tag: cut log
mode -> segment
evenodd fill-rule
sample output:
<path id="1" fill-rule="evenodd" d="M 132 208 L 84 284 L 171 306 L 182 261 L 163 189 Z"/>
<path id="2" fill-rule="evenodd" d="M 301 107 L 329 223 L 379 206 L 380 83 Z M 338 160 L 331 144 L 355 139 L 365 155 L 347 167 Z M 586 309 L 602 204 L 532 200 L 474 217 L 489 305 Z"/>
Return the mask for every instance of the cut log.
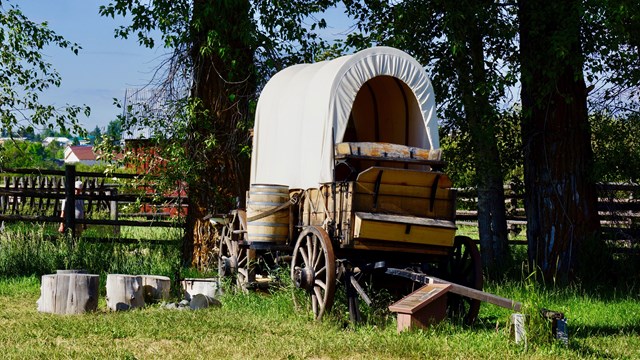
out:
<path id="1" fill-rule="evenodd" d="M 201 294 L 194 294 L 190 302 L 190 308 L 193 310 L 203 309 L 209 307 L 219 307 L 222 305 L 220 301 L 211 297 Z"/>
<path id="2" fill-rule="evenodd" d="M 190 301 L 194 295 L 198 294 L 202 294 L 211 298 L 215 298 L 217 292 L 218 286 L 217 279 L 213 278 L 188 278 L 181 281 L 184 292 L 185 299 Z"/>
<path id="3" fill-rule="evenodd" d="M 107 306 L 110 310 L 117 311 L 128 310 L 134 308 L 142 307 L 145 305 L 143 292 L 142 277 L 140 276 L 117 274 L 108 274 L 106 284 L 106 298 Z"/>
<path id="4" fill-rule="evenodd" d="M 510 330 L 511 336 L 515 341 L 517 345 L 522 342 L 527 343 L 526 330 L 526 325 L 527 319 L 526 315 L 519 313 L 515 313 L 511 315 L 511 325 Z"/>
<path id="5" fill-rule="evenodd" d="M 56 269 L 56 274 L 86 274 L 87 272 L 86 270 L 82 269 L 67 269 L 59 270 L 61 269 L 57 270 Z"/>
<path id="6" fill-rule="evenodd" d="M 37 302 L 37 309 L 41 312 L 60 314 L 78 314 L 97 310 L 98 300 L 99 275 L 90 274 L 69 273 L 65 274 L 42 275 L 41 296 Z"/>
<path id="7" fill-rule="evenodd" d="M 142 278 L 143 291 L 145 303 L 155 303 L 170 299 L 169 298 L 170 294 L 171 279 L 165 276 L 147 275 L 140 275 Z"/>

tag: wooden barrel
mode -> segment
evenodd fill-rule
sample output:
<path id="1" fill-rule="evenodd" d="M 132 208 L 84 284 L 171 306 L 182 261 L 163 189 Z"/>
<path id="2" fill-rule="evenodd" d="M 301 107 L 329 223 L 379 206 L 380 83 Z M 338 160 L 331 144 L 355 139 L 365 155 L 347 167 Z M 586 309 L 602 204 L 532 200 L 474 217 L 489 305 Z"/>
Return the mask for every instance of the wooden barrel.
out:
<path id="1" fill-rule="evenodd" d="M 270 212 L 290 202 L 288 186 L 281 185 L 253 184 L 250 188 L 247 204 L 247 230 L 248 240 L 252 242 L 261 242 L 278 244 L 282 244 L 286 242 L 289 235 L 289 207 L 284 207 L 272 214 L 262 217 L 265 213 Z"/>

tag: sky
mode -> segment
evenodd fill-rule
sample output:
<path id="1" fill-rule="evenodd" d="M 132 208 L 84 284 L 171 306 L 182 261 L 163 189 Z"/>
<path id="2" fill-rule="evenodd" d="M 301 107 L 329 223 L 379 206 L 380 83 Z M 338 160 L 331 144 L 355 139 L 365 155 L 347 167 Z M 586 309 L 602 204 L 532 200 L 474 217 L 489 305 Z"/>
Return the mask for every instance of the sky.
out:
<path id="1" fill-rule="evenodd" d="M 162 49 L 157 50 L 142 48 L 135 39 L 122 40 L 114 38 L 114 29 L 123 24 L 125 20 L 102 17 L 98 14 L 99 5 L 107 1 L 87 0 L 13 0 L 9 4 L 17 4 L 26 16 L 32 21 L 39 22 L 47 21 L 50 28 L 70 41 L 79 44 L 82 48 L 76 56 L 68 49 L 46 48 L 44 52 L 49 61 L 62 77 L 62 84 L 60 88 L 51 88 L 41 95 L 41 101 L 61 106 L 67 104 L 86 105 L 91 108 L 90 118 L 82 116 L 79 120 L 89 132 L 96 127 L 104 128 L 123 111 L 113 106 L 113 97 L 123 101 L 126 88 L 143 87 L 152 79 L 152 72 L 159 60 L 166 50 Z"/>
<path id="2" fill-rule="evenodd" d="M 98 15 L 99 6 L 109 2 L 105 0 L 12 0 L 2 5 L 17 4 L 23 12 L 30 20 L 38 22 L 47 21 L 50 28 L 70 41 L 79 44 L 82 48 L 76 56 L 69 49 L 47 48 L 44 52 L 49 61 L 62 77 L 62 87 L 48 89 L 40 98 L 44 102 L 61 106 L 66 104 L 79 105 L 88 105 L 92 110 L 89 118 L 82 116 L 79 120 L 89 132 L 96 127 L 104 128 L 123 111 L 113 105 L 113 98 L 123 101 L 126 89 L 143 87 L 152 79 L 153 71 L 167 50 L 162 48 L 156 49 L 149 49 L 139 46 L 135 38 L 126 39 L 114 38 L 114 29 L 127 23 L 121 18 L 112 19 Z M 345 18 L 340 20 L 342 9 L 332 9 L 326 15 L 330 27 L 324 31 L 323 37 L 328 38 L 340 37 L 350 26 Z"/>

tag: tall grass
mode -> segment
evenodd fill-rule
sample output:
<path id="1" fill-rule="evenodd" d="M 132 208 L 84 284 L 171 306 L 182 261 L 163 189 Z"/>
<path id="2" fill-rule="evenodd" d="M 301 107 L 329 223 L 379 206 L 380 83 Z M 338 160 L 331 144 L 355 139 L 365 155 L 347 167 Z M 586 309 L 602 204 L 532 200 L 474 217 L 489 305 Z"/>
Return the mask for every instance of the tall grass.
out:
<path id="1" fill-rule="evenodd" d="M 149 245 L 142 242 L 138 244 L 120 244 L 116 242 L 98 243 L 89 242 L 83 238 L 75 239 L 64 235 L 51 236 L 50 231 L 45 225 L 12 227 L 0 233 L 0 277 L 6 277 L 30 275 L 40 275 L 54 272 L 58 269 L 84 269 L 89 272 L 99 274 L 114 273 L 137 274 L 150 274 L 172 276 L 179 272 L 181 267 L 179 246 L 175 243 L 159 246 Z"/>

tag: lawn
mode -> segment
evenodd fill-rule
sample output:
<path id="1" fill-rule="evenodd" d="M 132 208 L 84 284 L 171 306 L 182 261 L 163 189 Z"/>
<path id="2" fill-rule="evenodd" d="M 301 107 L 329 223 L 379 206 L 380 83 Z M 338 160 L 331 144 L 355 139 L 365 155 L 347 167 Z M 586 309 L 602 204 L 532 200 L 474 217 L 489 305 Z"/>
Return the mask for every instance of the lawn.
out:
<path id="1" fill-rule="evenodd" d="M 488 290 L 501 295 L 525 300 L 534 297 L 552 309 L 565 312 L 570 324 L 570 342 L 568 347 L 541 339 L 531 339 L 526 347 L 509 340 L 507 324 L 510 312 L 484 303 L 478 324 L 468 328 L 447 321 L 430 329 L 396 334 L 393 316 L 373 324 L 352 326 L 344 323 L 339 313 L 320 323 L 310 320 L 309 316 L 295 309 L 289 291 L 284 289 L 271 294 L 227 294 L 221 297 L 223 307 L 191 311 L 167 310 L 158 305 L 128 312 L 108 312 L 102 296 L 97 313 L 63 316 L 36 312 L 36 301 L 39 296 L 39 279 L 33 276 L 0 280 L 0 340 L 4 358 L 45 358 L 194 359 L 204 358 L 237 359 L 337 359 L 500 358 L 523 358 L 540 359 L 563 358 L 640 358 L 640 298 L 634 290 L 598 296 L 577 288 L 561 290 L 542 290 L 515 283 L 491 284 Z"/>
<path id="2" fill-rule="evenodd" d="M 518 273 L 518 266 L 502 279 L 485 281 L 485 291 L 523 302 L 529 314 L 533 314 L 527 344 L 516 344 L 510 339 L 508 321 L 512 312 L 489 304 L 482 304 L 479 321 L 471 328 L 448 320 L 429 329 L 396 334 L 395 316 L 385 312 L 388 301 L 374 310 L 362 309 L 369 321 L 358 325 L 348 324 L 346 307 L 340 293 L 333 311 L 319 323 L 293 305 L 291 285 L 285 284 L 269 293 L 236 294 L 230 291 L 221 297 L 223 307 L 191 311 L 168 310 L 157 304 L 129 312 L 107 312 L 105 300 L 105 276 L 110 273 L 166 275 L 172 277 L 214 276 L 181 267 L 179 245 L 155 246 L 144 244 L 93 243 L 62 237 L 54 241 L 46 240 L 46 226 L 0 231 L 0 344 L 3 358 L 14 359 L 100 358 L 135 359 L 419 359 L 521 358 L 542 359 L 569 358 L 640 358 L 640 277 L 637 271 L 637 259 L 616 264 L 617 279 L 558 289 L 537 284 Z M 40 276 L 62 268 L 82 268 L 101 275 L 101 290 L 98 311 L 90 314 L 63 316 L 36 312 L 36 304 L 40 291 Z M 549 339 L 550 327 L 536 315 L 539 307 L 565 312 L 569 326 L 569 347 Z M 514 247 L 515 259 L 522 258 L 524 247 Z M 384 294 L 369 293 L 375 299 L 385 299 Z"/>

